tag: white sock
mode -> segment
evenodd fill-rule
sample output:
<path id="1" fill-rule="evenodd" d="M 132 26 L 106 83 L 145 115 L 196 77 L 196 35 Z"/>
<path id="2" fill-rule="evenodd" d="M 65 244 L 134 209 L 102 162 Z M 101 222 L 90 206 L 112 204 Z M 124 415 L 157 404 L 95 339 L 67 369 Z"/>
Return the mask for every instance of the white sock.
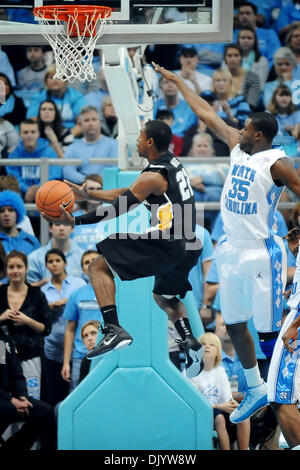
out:
<path id="1" fill-rule="evenodd" d="M 258 365 L 256 364 L 253 368 L 247 369 L 243 369 L 244 371 L 248 387 L 256 387 L 262 384 L 263 381 L 261 377 Z"/>
<path id="2" fill-rule="evenodd" d="M 296 445 L 298 446 L 293 447 L 291 450 L 300 450 L 300 445 Z"/>

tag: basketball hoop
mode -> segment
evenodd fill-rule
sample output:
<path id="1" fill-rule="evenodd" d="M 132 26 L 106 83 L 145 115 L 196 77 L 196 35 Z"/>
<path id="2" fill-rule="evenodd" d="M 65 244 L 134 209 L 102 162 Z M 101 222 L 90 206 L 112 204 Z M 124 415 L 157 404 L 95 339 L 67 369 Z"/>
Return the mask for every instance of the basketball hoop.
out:
<path id="1" fill-rule="evenodd" d="M 81 82 L 96 80 L 96 76 L 92 62 L 93 58 L 93 53 L 98 39 L 103 35 L 106 24 L 106 20 L 111 14 L 111 7 L 83 5 L 85 6 L 73 5 L 60 6 L 52 5 L 48 6 L 35 7 L 33 11 L 41 27 L 41 32 L 50 44 L 53 50 L 56 68 L 56 73 L 54 78 L 63 80 L 72 83 L 78 78 Z"/>

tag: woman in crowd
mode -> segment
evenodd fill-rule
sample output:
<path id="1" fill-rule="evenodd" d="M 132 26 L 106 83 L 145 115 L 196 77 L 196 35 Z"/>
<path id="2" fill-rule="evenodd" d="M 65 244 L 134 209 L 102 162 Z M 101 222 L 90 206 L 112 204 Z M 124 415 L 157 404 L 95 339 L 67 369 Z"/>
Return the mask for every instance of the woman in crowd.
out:
<path id="1" fill-rule="evenodd" d="M 184 164 L 185 167 L 189 175 L 192 187 L 194 191 L 195 202 L 215 202 L 220 201 L 223 185 L 229 168 L 228 164 L 219 164 L 198 163 L 194 164 Z M 191 149 L 188 153 L 188 156 L 193 157 L 211 157 L 215 156 L 212 136 L 205 132 L 199 132 L 193 137 Z M 205 218 L 212 228 L 215 219 L 218 213 L 217 211 L 205 211 Z"/>
<path id="2" fill-rule="evenodd" d="M 49 99 L 42 102 L 40 105 L 37 118 L 39 126 L 40 136 L 48 140 L 55 151 L 59 158 L 63 158 L 66 147 L 74 141 L 74 137 L 70 129 L 63 126 L 60 113 L 54 101 Z"/>
<path id="3" fill-rule="evenodd" d="M 224 56 L 224 62 L 231 74 L 233 82 L 236 92 L 240 95 L 244 96 L 251 109 L 253 112 L 257 108 L 262 91 L 259 75 L 251 70 L 247 70 L 243 67 L 242 62 L 242 50 L 240 46 L 236 44 L 230 44 L 225 47 Z"/>
<path id="4" fill-rule="evenodd" d="M 0 116 L 0 158 L 6 158 L 8 154 L 12 151 L 18 146 L 19 142 L 19 137 L 13 125 L 7 120 Z M 0 166 L 0 175 L 5 175 L 6 173 L 5 166 Z"/>
<path id="5" fill-rule="evenodd" d="M 198 339 L 202 346 L 203 354 L 202 360 L 204 364 L 204 368 L 197 377 L 188 380 L 199 390 L 212 406 L 214 419 L 214 426 L 217 433 L 220 447 L 221 450 L 230 450 L 230 440 L 227 428 L 230 424 L 229 419 L 229 414 L 239 405 L 233 398 L 228 377 L 225 370 L 221 364 L 222 358 L 222 348 L 220 340 L 214 333 L 205 333 Z M 250 424 L 248 420 L 237 424 L 237 441 L 244 444 L 238 450 L 248 450 L 250 434 Z M 248 439 L 245 439 L 246 432 L 248 435 Z M 239 433 L 243 438 L 239 440 Z"/>
<path id="6" fill-rule="evenodd" d="M 232 76 L 229 70 L 223 69 L 217 69 L 214 73 L 212 78 L 213 80 L 212 90 L 216 96 L 216 112 L 222 119 L 227 118 L 235 124 L 238 124 L 239 128 L 243 128 L 245 122 L 251 111 L 251 110 L 244 96 L 238 93 L 237 92 L 234 85 Z"/>
<path id="7" fill-rule="evenodd" d="M 37 118 L 40 105 L 43 101 L 50 99 L 55 102 L 60 112 L 63 125 L 71 130 L 74 137 L 80 136 L 82 132 L 80 126 L 76 123 L 76 119 L 82 107 L 86 105 L 86 101 L 82 93 L 75 89 L 68 86 L 67 82 L 54 78 L 56 71 L 55 63 L 48 68 L 44 78 L 45 88 L 32 97 L 31 103 L 27 111 L 27 118 Z"/>
<path id="8" fill-rule="evenodd" d="M 294 104 L 292 100 L 292 91 L 286 84 L 282 84 L 277 86 L 273 93 L 271 100 L 269 104 L 268 109 L 274 116 L 278 123 L 278 136 L 292 136 L 298 140 L 300 136 L 300 112 Z"/>
<path id="9" fill-rule="evenodd" d="M 111 97 L 108 95 L 103 97 L 101 105 L 101 110 L 102 114 L 101 119 L 101 132 L 102 134 L 112 138 L 117 138 L 118 134 L 118 120 L 113 104 Z"/>
<path id="10" fill-rule="evenodd" d="M 259 48 L 258 39 L 255 30 L 250 26 L 240 28 L 237 38 L 237 43 L 240 47 L 242 52 L 242 66 L 244 70 L 249 71 L 255 72 L 259 76 L 262 90 L 264 86 L 268 77 L 269 71 L 269 64 L 267 58 L 261 55 Z"/>
<path id="11" fill-rule="evenodd" d="M 31 285 L 26 282 L 27 266 L 27 256 L 22 252 L 14 250 L 6 256 L 6 270 L 8 278 L 8 284 L 0 285 L 0 325 L 6 325 L 16 344 L 19 357 L 22 363 L 23 373 L 27 381 L 28 394 L 34 398 L 39 399 L 40 395 L 43 359 L 44 339 L 51 331 L 51 324 L 50 313 L 47 300 L 43 292 L 37 287 Z"/>
<path id="12" fill-rule="evenodd" d="M 1 89 L 4 88 L 5 92 L 4 100 L 1 100 L 0 107 L 0 117 L 10 122 L 13 126 L 17 126 L 25 119 L 26 115 L 26 108 L 24 103 L 22 99 L 14 94 L 12 85 L 8 77 L 5 74 L 1 73 L 0 74 Z"/>
<path id="13" fill-rule="evenodd" d="M 51 280 L 44 285 L 41 289 L 48 301 L 51 314 L 52 324 L 52 328 L 51 332 L 45 339 L 44 349 L 45 353 L 45 401 L 53 406 L 64 399 L 69 394 L 69 383 L 63 380 L 61 376 L 61 371 L 63 362 L 64 336 L 67 320 L 63 318 L 63 313 L 65 305 L 71 293 L 86 284 L 84 280 L 78 277 L 66 274 L 66 258 L 64 253 L 59 249 L 54 248 L 47 251 L 45 258 L 46 267 L 51 272 Z"/>

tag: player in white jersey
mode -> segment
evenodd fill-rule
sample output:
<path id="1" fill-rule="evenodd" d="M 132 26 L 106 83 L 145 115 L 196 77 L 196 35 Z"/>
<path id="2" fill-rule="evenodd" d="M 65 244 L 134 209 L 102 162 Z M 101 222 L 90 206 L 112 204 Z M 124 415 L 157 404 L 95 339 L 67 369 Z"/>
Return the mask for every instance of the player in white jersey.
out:
<path id="1" fill-rule="evenodd" d="M 288 304 L 290 311 L 284 322 L 275 346 L 269 370 L 267 385 L 268 385 L 268 398 L 276 415 L 283 434 L 290 448 L 294 450 L 300 450 L 300 414 L 297 406 L 300 402 L 300 310 L 300 252 L 299 248 L 300 236 L 300 228 L 294 228 L 286 236 L 291 251 L 297 256 L 296 265 L 296 269 L 293 280 L 292 291 Z"/>
<path id="2" fill-rule="evenodd" d="M 198 116 L 216 136 L 227 144 L 231 152 L 231 165 L 225 182 L 221 199 L 221 211 L 226 237 L 216 248 L 216 259 L 220 281 L 220 296 L 222 313 L 227 329 L 243 367 L 248 386 L 247 395 L 230 416 L 230 420 L 234 423 L 243 421 L 268 404 L 266 385 L 261 377 L 256 358 L 254 344 L 247 326 L 248 320 L 253 316 L 264 353 L 270 357 L 280 328 L 283 307 L 282 296 L 286 278 L 286 257 L 283 242 L 269 230 L 269 220 L 285 185 L 300 197 L 300 179 L 293 167 L 290 159 L 281 151 L 272 149 L 272 141 L 278 131 L 278 126 L 274 117 L 269 113 L 254 113 L 249 116 L 243 129 L 239 130 L 228 125 L 219 117 L 208 103 L 195 93 L 175 74 L 153 63 L 156 71 L 175 83 L 186 101 Z"/>

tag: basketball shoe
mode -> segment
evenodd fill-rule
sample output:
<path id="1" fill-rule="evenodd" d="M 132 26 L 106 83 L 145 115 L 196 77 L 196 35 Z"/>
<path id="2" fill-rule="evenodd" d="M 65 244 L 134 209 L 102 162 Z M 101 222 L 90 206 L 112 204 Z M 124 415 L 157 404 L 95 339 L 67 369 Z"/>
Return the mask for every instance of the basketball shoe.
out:
<path id="1" fill-rule="evenodd" d="M 191 336 L 187 336 L 185 340 L 179 339 L 175 341 L 180 344 L 184 352 L 186 357 L 185 361 L 186 369 L 186 377 L 191 378 L 196 377 L 201 371 L 203 367 L 202 358 L 203 350 L 202 352 L 202 347 L 199 343 L 195 338 Z"/>
<path id="2" fill-rule="evenodd" d="M 98 356 L 109 352 L 115 350 L 119 350 L 128 346 L 132 343 L 133 339 L 122 327 L 112 324 L 106 324 L 104 327 L 100 326 L 101 331 L 104 336 L 98 344 L 90 351 L 86 355 L 87 359 L 92 359 Z"/>
<path id="3" fill-rule="evenodd" d="M 267 386 L 264 381 L 258 386 L 249 388 L 244 398 L 237 408 L 231 413 L 229 417 L 231 422 L 236 424 L 245 420 L 250 417 L 254 414 L 259 410 L 268 405 L 267 392 Z"/>

